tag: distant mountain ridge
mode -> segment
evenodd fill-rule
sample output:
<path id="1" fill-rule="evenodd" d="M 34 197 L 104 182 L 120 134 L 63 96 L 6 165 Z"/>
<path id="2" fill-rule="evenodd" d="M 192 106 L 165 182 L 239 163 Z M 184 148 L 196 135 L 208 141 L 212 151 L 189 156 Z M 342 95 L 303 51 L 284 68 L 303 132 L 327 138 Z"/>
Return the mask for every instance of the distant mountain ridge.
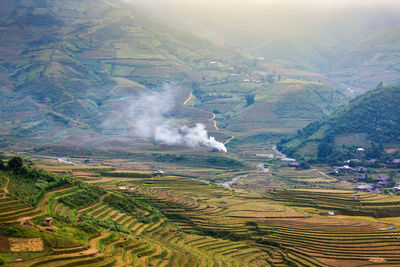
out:
<path id="1" fill-rule="evenodd" d="M 333 70 L 331 74 L 332 78 L 339 80 L 351 87 L 358 88 L 373 88 L 382 81 L 385 85 L 394 84 L 400 84 L 400 27 L 396 27 L 377 34 L 362 43 L 345 57 Z"/>

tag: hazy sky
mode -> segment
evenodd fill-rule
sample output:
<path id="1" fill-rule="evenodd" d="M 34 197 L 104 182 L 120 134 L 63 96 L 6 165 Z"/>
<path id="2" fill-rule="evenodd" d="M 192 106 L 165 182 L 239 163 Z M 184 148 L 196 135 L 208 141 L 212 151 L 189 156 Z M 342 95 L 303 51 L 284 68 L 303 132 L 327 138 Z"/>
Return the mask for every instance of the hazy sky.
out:
<path id="1" fill-rule="evenodd" d="M 143 2 L 141 3 L 150 2 L 170 2 L 193 3 L 228 3 L 226 4 L 233 3 L 240 3 L 245 5 L 248 4 L 261 4 L 282 3 L 297 3 L 325 5 L 337 6 L 342 5 L 351 5 L 355 4 L 362 5 L 378 5 L 387 4 L 400 6 L 400 0 L 123 0 L 129 2 Z"/>

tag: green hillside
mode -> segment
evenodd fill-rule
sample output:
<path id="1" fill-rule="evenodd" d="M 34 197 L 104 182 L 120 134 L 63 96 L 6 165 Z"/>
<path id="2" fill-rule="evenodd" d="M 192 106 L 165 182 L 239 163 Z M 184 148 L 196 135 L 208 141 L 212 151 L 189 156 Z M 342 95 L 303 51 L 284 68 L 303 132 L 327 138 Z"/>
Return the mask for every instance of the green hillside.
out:
<path id="1" fill-rule="evenodd" d="M 346 56 L 334 69 L 332 73 L 333 77 L 341 81 L 351 87 L 360 88 L 373 88 L 380 82 L 387 84 L 396 84 L 400 82 L 400 57 L 399 59 L 400 51 L 399 45 L 400 39 L 400 27 L 396 27 L 375 35 L 363 42 Z"/>
<path id="2" fill-rule="evenodd" d="M 209 75 L 200 73 L 199 69 L 206 69 L 209 61 L 216 60 L 222 66 L 246 63 L 246 59 L 240 54 L 215 45 L 156 22 L 145 14 L 122 2 L 97 0 L 88 2 L 76 1 L 3 1 L 0 20 L 1 34 L 0 48 L 2 52 L 0 64 L 0 100 L 2 108 L 0 113 L 3 123 L 0 130 L 3 136 L 18 137 L 30 138 L 38 142 L 45 142 L 59 140 L 71 134 L 72 129 L 79 132 L 97 128 L 108 111 L 113 108 L 114 103 L 123 101 L 125 97 L 157 88 L 161 88 L 165 83 L 191 84 L 193 80 L 209 80 Z"/>
<path id="3" fill-rule="evenodd" d="M 297 158 L 304 158 L 310 160 L 328 161 L 335 162 L 349 159 L 354 157 L 355 149 L 361 147 L 366 148 L 366 156 L 372 158 L 379 157 L 383 151 L 383 148 L 399 148 L 400 142 L 400 111 L 398 108 L 400 101 L 400 86 L 391 86 L 387 87 L 380 87 L 354 99 L 346 106 L 340 109 L 327 119 L 315 122 L 309 125 L 292 138 L 283 140 L 279 143 L 279 147 L 286 153 Z"/>
<path id="4" fill-rule="evenodd" d="M 221 113 L 219 117 L 221 121 L 225 121 L 226 129 L 236 134 L 256 134 L 262 132 L 270 132 L 287 134 L 292 133 L 303 127 L 312 121 L 320 119 L 328 115 L 341 105 L 347 101 L 348 97 L 339 90 L 334 89 L 324 83 L 318 82 L 313 82 L 291 79 L 279 81 L 272 84 L 261 87 L 256 87 L 254 90 L 247 93 L 255 95 L 255 103 L 249 106 L 243 100 L 236 103 L 234 99 L 225 99 L 218 101 L 212 101 L 217 110 L 221 104 Z M 230 104 L 235 104 L 234 108 L 224 109 L 222 104 L 227 104 L 227 100 Z"/>
<path id="5" fill-rule="evenodd" d="M 0 49 L 6 52 L 0 60 L 0 116 L 3 122 L 0 126 L 0 146 L 7 147 L 16 145 L 25 148 L 53 144 L 60 144 L 65 147 L 90 145 L 97 149 L 115 147 L 115 142 L 111 144 L 106 140 L 117 140 L 118 144 L 132 143 L 130 137 L 121 140 L 118 128 L 124 128 L 123 123 L 115 127 L 103 129 L 104 122 L 125 107 L 141 93 L 156 91 L 169 83 L 177 92 L 177 102 L 184 105 L 177 105 L 169 115 L 181 123 L 192 125 L 198 122 L 205 123 L 209 132 L 219 140 L 226 140 L 240 129 L 241 134 L 258 133 L 265 130 L 280 133 L 291 133 L 304 126 L 311 121 L 327 115 L 347 100 L 342 92 L 318 82 L 306 82 L 301 80 L 326 80 L 321 75 L 284 67 L 249 57 L 240 53 L 211 43 L 163 24 L 131 5 L 117 1 L 98 0 L 89 2 L 73 1 L 44 1 L 4 1 L 0 19 L 1 33 Z M 246 105 L 245 95 L 255 95 L 255 105 Z M 152 147 L 151 143 L 142 141 L 138 143 L 148 149 Z M 192 90 L 194 99 L 185 102 Z M 212 113 L 216 113 L 216 119 L 212 120 Z M 276 125 L 280 125 L 279 129 L 272 130 Z M 260 117 L 267 121 L 259 122 Z"/>

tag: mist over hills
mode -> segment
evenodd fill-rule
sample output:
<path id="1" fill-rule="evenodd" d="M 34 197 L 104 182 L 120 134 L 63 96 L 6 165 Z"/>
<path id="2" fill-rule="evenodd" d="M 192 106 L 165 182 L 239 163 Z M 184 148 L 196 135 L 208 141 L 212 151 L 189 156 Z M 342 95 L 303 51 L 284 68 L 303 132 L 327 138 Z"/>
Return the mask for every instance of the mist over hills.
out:
<path id="1" fill-rule="evenodd" d="M 351 87 L 361 93 L 373 88 L 378 84 L 351 82 L 360 78 L 358 74 L 350 73 L 342 68 L 345 61 L 351 59 L 357 51 L 363 57 L 363 52 L 360 48 L 364 42 L 370 42 L 375 35 L 400 25 L 400 19 L 398 15 L 400 8 L 399 4 L 389 1 L 333 2 L 295 1 L 269 2 L 255 1 L 244 4 L 239 1 L 223 1 L 211 4 L 207 1 L 199 1 L 195 2 L 174 0 L 168 1 L 150 1 L 130 0 L 146 8 L 176 26 L 192 32 L 226 46 L 240 49 L 258 57 L 263 57 L 271 61 L 295 68 L 307 70 L 330 75 L 333 79 L 338 81 L 345 87 Z M 379 79 L 386 83 L 392 83 L 393 79 L 384 75 L 375 74 L 374 82 Z M 375 62 L 375 72 L 382 72 L 385 68 L 384 62 Z M 391 45 L 389 41 L 386 52 L 395 56 L 396 45 Z M 368 72 L 368 66 L 362 66 L 361 72 Z M 344 79 L 341 75 L 349 78 Z"/>
<path id="2" fill-rule="evenodd" d="M 228 139 L 240 127 L 239 135 L 247 135 L 264 130 L 290 134 L 310 122 L 304 119 L 318 119 L 329 114 L 336 108 L 347 101 L 346 93 L 328 86 L 329 81 L 320 74 L 284 67 L 213 43 L 167 25 L 131 4 L 115 1 L 98 0 L 86 2 L 76 1 L 13 1 L 9 0 L 2 3 L 0 26 L 2 57 L 0 63 L 0 115 L 4 122 L 0 127 L 1 145 L 5 147 L 17 144 L 30 147 L 61 143 L 65 146 L 83 146 L 100 147 L 108 138 L 119 144 L 135 144 L 148 148 L 158 144 L 154 140 L 137 135 L 128 122 L 120 121 L 110 127 L 104 127 L 104 122 L 133 103 L 142 95 L 162 90 L 167 83 L 175 92 L 174 106 L 165 110 L 165 116 L 173 118 L 178 128 L 184 125 L 193 126 L 200 122 L 220 141 Z M 267 111 L 255 107 L 272 107 L 271 116 L 278 118 L 254 126 L 254 120 Z M 299 107 L 302 111 L 298 112 L 290 105 L 299 94 L 307 97 Z M 255 106 L 247 106 L 245 100 L 245 95 L 255 95 Z M 182 104 L 195 88 L 197 93 L 187 105 Z M 307 83 L 319 82 L 319 89 L 310 91 Z M 273 130 L 274 125 L 284 121 L 290 122 L 278 130 Z M 210 119 L 215 111 L 219 113 L 215 123 Z M 281 114 L 275 115 L 274 104 Z M 306 106 L 314 106 L 313 110 L 307 110 Z M 216 125 L 223 127 L 223 132 Z"/>
<path id="3" fill-rule="evenodd" d="M 156 23 L 129 5 L 116 1 L 109 2 L 108 1 L 3 1 L 1 12 L 1 40 L 0 45 L 2 53 L 0 72 L 1 116 L 4 120 L 2 127 L 3 136 L 33 138 L 37 141 L 47 142 L 65 138 L 65 131 L 86 132 L 98 128 L 108 111 L 115 108 L 116 103 L 124 104 L 124 98 L 155 89 L 161 89 L 165 83 L 180 85 L 201 79 L 201 75 L 196 70 L 200 61 L 213 59 L 235 65 L 235 62 L 245 61 L 245 57 L 237 53 L 217 46 L 167 26 Z"/>
<path id="4" fill-rule="evenodd" d="M 383 81 L 387 84 L 400 84 L 400 61 L 399 57 L 400 49 L 398 45 L 400 42 L 400 27 L 395 27 L 375 35 L 361 43 L 353 50 L 345 56 L 339 64 L 335 67 L 331 73 L 331 77 L 355 88 L 371 88 Z"/>

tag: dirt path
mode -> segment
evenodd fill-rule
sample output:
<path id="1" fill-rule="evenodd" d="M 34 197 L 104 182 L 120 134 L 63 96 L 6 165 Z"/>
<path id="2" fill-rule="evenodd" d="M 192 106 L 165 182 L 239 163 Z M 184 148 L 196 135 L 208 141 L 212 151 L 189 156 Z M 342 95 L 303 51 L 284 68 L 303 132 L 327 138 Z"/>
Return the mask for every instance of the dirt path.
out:
<path id="1" fill-rule="evenodd" d="M 227 144 L 235 138 L 235 136 L 230 137 L 228 140 L 227 139 L 224 143 L 225 146 Z"/>
<path id="2" fill-rule="evenodd" d="M 326 177 L 333 180 L 338 180 L 336 179 L 335 178 L 328 175 L 321 171 L 316 169 L 314 169 L 318 171 L 317 172 Z"/>
<path id="3" fill-rule="evenodd" d="M 215 113 L 210 113 L 212 114 L 212 118 L 211 118 L 208 120 L 213 122 L 213 126 L 218 132 L 220 130 L 217 125 L 217 122 L 215 121 L 216 115 Z"/>
<path id="4" fill-rule="evenodd" d="M 8 194 L 9 191 L 8 190 L 9 179 L 10 178 L 6 177 L 5 176 L 6 182 L 4 186 L 3 190 L 5 194 Z"/>
<path id="5" fill-rule="evenodd" d="M 190 91 L 190 94 L 188 98 L 184 101 L 183 105 L 187 105 L 187 103 L 191 100 L 193 91 Z"/>
<path id="6" fill-rule="evenodd" d="M 222 186 L 225 187 L 229 187 L 229 189 L 232 185 L 233 184 L 242 178 L 246 177 L 249 175 L 247 174 L 243 175 L 240 175 L 235 177 L 231 180 L 227 181 L 223 183 L 217 183 L 217 184 Z"/>

